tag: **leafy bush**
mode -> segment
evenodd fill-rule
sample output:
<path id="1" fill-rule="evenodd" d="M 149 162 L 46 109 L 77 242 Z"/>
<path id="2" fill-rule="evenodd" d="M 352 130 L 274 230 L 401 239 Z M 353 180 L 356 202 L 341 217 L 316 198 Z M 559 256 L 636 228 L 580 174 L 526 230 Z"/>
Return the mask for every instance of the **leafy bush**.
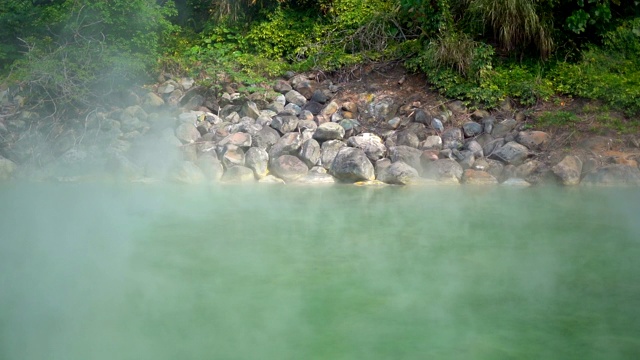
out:
<path id="1" fill-rule="evenodd" d="M 578 63 L 559 63 L 549 76 L 558 92 L 564 94 L 600 100 L 618 109 L 624 110 L 628 114 L 635 114 L 640 113 L 640 18 L 625 23 L 615 30 L 604 35 L 605 49 L 592 47 L 582 53 L 582 60 Z"/>
<path id="2" fill-rule="evenodd" d="M 166 17 L 172 13 L 172 6 L 163 7 L 156 5 L 155 1 L 143 0 L 119 0 L 107 2 L 93 2 L 86 0 L 64 0 L 63 4 L 69 12 L 47 17 L 52 23 L 42 25 L 56 31 L 49 37 L 31 37 L 24 39 L 26 49 L 25 55 L 14 63 L 9 80 L 21 84 L 30 105 L 48 111 L 51 116 L 60 117 L 69 111 L 78 114 L 88 111 L 90 106 L 99 106 L 109 102 L 109 96 L 130 88 L 135 81 L 145 76 L 146 70 L 155 64 L 161 38 L 172 28 Z"/>

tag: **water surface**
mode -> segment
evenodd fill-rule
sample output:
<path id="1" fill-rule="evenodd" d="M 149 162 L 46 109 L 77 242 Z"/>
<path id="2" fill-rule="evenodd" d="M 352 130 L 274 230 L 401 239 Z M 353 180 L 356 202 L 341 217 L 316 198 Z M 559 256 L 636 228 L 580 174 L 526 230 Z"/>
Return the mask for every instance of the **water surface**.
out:
<path id="1" fill-rule="evenodd" d="M 177 186 L 70 184 L 7 184 L 0 186 L 0 360 L 151 359 L 634 359 L 640 355 L 640 193 L 635 189 L 482 188 L 450 187 L 422 188 L 408 187 L 362 188 L 350 186 L 318 187 L 273 186 L 192 188 Z"/>

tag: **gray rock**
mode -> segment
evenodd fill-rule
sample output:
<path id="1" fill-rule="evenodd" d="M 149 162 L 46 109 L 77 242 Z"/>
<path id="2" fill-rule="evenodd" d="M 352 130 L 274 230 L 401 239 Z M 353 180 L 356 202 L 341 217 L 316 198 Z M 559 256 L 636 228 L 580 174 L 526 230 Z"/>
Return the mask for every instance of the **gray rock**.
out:
<path id="1" fill-rule="evenodd" d="M 252 135 L 252 146 L 268 151 L 280 138 L 279 133 L 274 129 L 268 126 L 265 126 L 259 131 L 254 135 Z"/>
<path id="2" fill-rule="evenodd" d="M 538 131 L 520 131 L 514 140 L 532 150 L 540 150 L 546 145 L 550 138 L 546 132 Z"/>
<path id="3" fill-rule="evenodd" d="M 396 146 L 389 148 L 389 156 L 390 160 L 394 163 L 398 161 L 401 161 L 417 170 L 419 173 L 422 171 L 421 158 L 423 151 L 410 147 L 400 145 L 402 146 Z"/>
<path id="4" fill-rule="evenodd" d="M 461 149 L 463 145 L 463 136 L 462 131 L 458 128 L 450 128 L 443 132 L 442 134 L 443 148 L 454 149 Z"/>
<path id="5" fill-rule="evenodd" d="M 274 174 L 287 182 L 292 182 L 304 176 L 308 173 L 308 168 L 306 164 L 301 160 L 297 157 L 292 155 L 283 155 L 274 160 L 271 165 L 271 169 Z"/>
<path id="6" fill-rule="evenodd" d="M 333 100 L 327 104 L 323 109 L 320 114 L 325 116 L 330 117 L 341 107 Z"/>
<path id="7" fill-rule="evenodd" d="M 338 140 L 343 139 L 345 133 L 345 129 L 339 124 L 331 122 L 320 124 L 312 137 L 320 142 L 323 142 L 329 140 Z"/>
<path id="8" fill-rule="evenodd" d="M 287 102 L 292 103 L 300 107 L 302 107 L 306 104 L 307 100 L 304 96 L 297 91 L 295 90 L 290 90 L 292 91 L 288 91 L 285 95 L 285 100 L 286 98 Z"/>
<path id="9" fill-rule="evenodd" d="M 242 107 L 241 111 L 241 115 L 244 116 L 249 117 L 253 119 L 257 119 L 261 114 L 261 111 L 260 111 L 255 103 L 251 101 L 247 101 Z"/>
<path id="10" fill-rule="evenodd" d="M 321 158 L 322 166 L 326 169 L 330 169 L 332 163 L 336 156 L 338 152 L 341 148 L 347 146 L 344 142 L 340 140 L 329 140 L 322 143 L 321 148 L 321 154 L 322 152 Z"/>
<path id="11" fill-rule="evenodd" d="M 10 160 L 0 156 L 0 180 L 7 180 L 11 178 L 17 167 L 15 163 Z"/>
<path id="12" fill-rule="evenodd" d="M 474 137 L 480 135 L 483 131 L 483 126 L 478 123 L 474 122 L 467 122 L 462 126 L 464 134 L 467 137 Z"/>
<path id="13" fill-rule="evenodd" d="M 321 156 L 321 149 L 319 143 L 314 139 L 309 139 L 304 141 L 300 149 L 299 154 L 300 159 L 310 168 L 317 164 L 320 160 Z"/>
<path id="14" fill-rule="evenodd" d="M 235 166 L 228 168 L 222 177 L 220 181 L 227 182 L 254 182 L 255 180 L 253 170 L 247 167 L 241 166 Z"/>
<path id="15" fill-rule="evenodd" d="M 459 151 L 457 150 L 453 150 L 453 154 L 457 162 L 461 165 L 463 169 L 467 169 L 471 168 L 471 167 L 475 161 L 475 157 L 472 151 L 466 150 Z"/>
<path id="16" fill-rule="evenodd" d="M 313 115 L 319 115 L 324 107 L 325 106 L 320 103 L 312 100 L 312 101 L 307 102 L 303 108 L 301 109 L 304 110 L 308 111 Z"/>
<path id="17" fill-rule="evenodd" d="M 254 174 L 257 179 L 261 179 L 267 176 L 268 174 L 269 156 L 266 150 L 254 147 L 251 147 L 245 154 L 245 166 L 253 170 Z"/>
<path id="18" fill-rule="evenodd" d="M 490 116 L 483 118 L 482 122 L 483 126 L 483 130 L 485 134 L 490 134 L 494 131 L 493 130 L 496 120 L 494 117 Z"/>
<path id="19" fill-rule="evenodd" d="M 245 162 L 245 156 L 244 152 L 241 148 L 234 145 L 228 144 L 223 149 L 221 155 L 222 162 L 226 169 L 228 169 L 234 166 L 244 166 Z"/>
<path id="20" fill-rule="evenodd" d="M 419 139 L 417 135 L 415 133 L 405 130 L 406 131 L 401 131 L 397 133 L 396 145 L 401 146 L 401 145 L 406 146 L 408 146 L 414 148 L 418 148 L 419 143 Z"/>
<path id="21" fill-rule="evenodd" d="M 204 154 L 197 159 L 196 164 L 202 171 L 205 176 L 209 179 L 213 181 L 219 181 L 224 173 L 224 169 L 222 163 L 214 156 L 210 154 Z"/>
<path id="22" fill-rule="evenodd" d="M 507 164 L 515 165 L 519 165 L 523 163 L 525 159 L 529 156 L 529 152 L 528 148 L 516 142 L 511 141 L 513 142 L 509 142 L 493 152 L 490 156 L 490 158 L 502 161 Z"/>
<path id="23" fill-rule="evenodd" d="M 145 95 L 143 99 L 143 105 L 144 105 L 148 107 L 159 107 L 165 104 L 165 102 L 161 97 L 154 93 L 150 92 L 146 94 Z"/>
<path id="24" fill-rule="evenodd" d="M 348 139 L 347 144 L 349 146 L 362 149 L 370 160 L 374 162 L 384 157 L 386 153 L 386 147 L 380 137 L 374 134 L 370 133 L 363 133 L 351 137 Z"/>
<path id="25" fill-rule="evenodd" d="M 218 146 L 223 146 L 229 144 L 244 148 L 249 148 L 252 144 L 252 138 L 249 134 L 242 132 L 237 132 L 227 136 L 221 140 L 218 144 Z"/>
<path id="26" fill-rule="evenodd" d="M 430 125 L 431 123 L 432 117 L 425 112 L 425 111 L 421 109 L 418 109 L 414 110 L 414 121 L 425 125 Z"/>
<path id="27" fill-rule="evenodd" d="M 300 120 L 298 124 L 298 129 L 302 131 L 309 130 L 315 132 L 318 126 L 313 120 Z"/>
<path id="28" fill-rule="evenodd" d="M 387 121 L 395 117 L 399 106 L 394 99 L 390 98 L 385 98 L 373 102 L 368 106 L 369 112 L 376 120 L 381 121 Z"/>
<path id="29" fill-rule="evenodd" d="M 517 124 L 516 120 L 514 119 L 505 119 L 499 123 L 494 125 L 491 134 L 493 136 L 496 138 L 500 138 L 503 137 L 513 130 Z"/>
<path id="30" fill-rule="evenodd" d="M 175 135 L 181 142 L 186 144 L 189 143 L 193 143 L 197 141 L 201 136 L 200 132 L 199 132 L 194 124 L 185 123 L 181 123 L 175 130 Z"/>
<path id="31" fill-rule="evenodd" d="M 273 87 L 273 90 L 279 93 L 284 94 L 285 94 L 293 89 L 292 88 L 288 81 L 282 80 L 277 80 Z"/>
<path id="32" fill-rule="evenodd" d="M 510 178 L 501 183 L 503 184 L 501 185 L 508 186 L 514 186 L 526 187 L 531 186 L 531 184 L 523 179 L 517 178 Z"/>
<path id="33" fill-rule="evenodd" d="M 342 181 L 349 182 L 355 182 L 365 180 L 375 180 L 375 175 L 374 168 L 369 160 L 363 150 L 357 148 L 347 147 L 343 147 L 338 152 L 330 168 L 331 174 L 336 178 Z"/>
<path id="34" fill-rule="evenodd" d="M 503 138 L 499 138 L 497 139 L 491 140 L 486 143 L 483 147 L 483 152 L 484 156 L 490 156 L 496 150 L 502 147 L 505 143 L 504 139 Z"/>
<path id="35" fill-rule="evenodd" d="M 483 147 L 475 140 L 469 140 L 471 141 L 467 141 L 464 145 L 464 149 L 472 152 L 475 158 L 480 158 L 484 157 Z"/>
<path id="36" fill-rule="evenodd" d="M 463 174 L 463 170 L 461 166 L 456 161 L 449 159 L 440 159 L 435 161 L 425 164 L 424 177 L 434 179 L 440 181 L 448 181 L 459 182 L 461 179 Z"/>
<path id="37" fill-rule="evenodd" d="M 398 161 L 391 164 L 383 170 L 385 174 L 381 176 L 386 180 L 378 180 L 391 184 L 406 185 L 418 183 L 420 180 L 420 176 L 417 170 L 411 166 L 401 161 Z"/>
<path id="38" fill-rule="evenodd" d="M 418 148 L 422 150 L 438 150 L 442 149 L 442 139 L 440 136 L 436 135 L 432 135 L 427 137 L 424 141 L 419 144 Z"/>
<path id="39" fill-rule="evenodd" d="M 326 173 L 319 173 L 309 172 L 308 174 L 302 177 L 297 180 L 298 183 L 314 185 L 334 184 L 336 181 L 334 177 Z"/>
<path id="40" fill-rule="evenodd" d="M 284 108 L 281 114 L 289 114 L 293 115 L 298 116 L 301 114 L 302 110 L 303 109 L 299 106 L 295 104 L 291 103 L 288 103 Z"/>
<path id="41" fill-rule="evenodd" d="M 278 115 L 273 118 L 271 122 L 270 126 L 284 134 L 296 130 L 299 121 L 297 117 L 293 115 Z"/>
<path id="42" fill-rule="evenodd" d="M 276 159 L 282 155 L 297 155 L 298 152 L 303 142 L 302 135 L 298 133 L 291 132 L 285 134 L 272 146 L 268 152 L 269 154 L 270 162 Z"/>
<path id="43" fill-rule="evenodd" d="M 198 184 L 206 182 L 206 177 L 202 170 L 197 166 L 193 163 L 189 161 L 184 161 L 177 166 L 172 172 L 170 178 L 173 181 L 186 184 Z"/>
<path id="44" fill-rule="evenodd" d="M 553 173 L 557 175 L 562 181 L 563 185 L 569 186 L 578 185 L 580 181 L 582 170 L 582 162 L 577 156 L 571 155 L 567 155 L 564 159 L 554 166 L 552 168 Z"/>
<path id="45" fill-rule="evenodd" d="M 316 102 L 319 103 L 324 104 L 329 100 L 329 96 L 326 95 L 324 91 L 320 90 L 315 90 L 311 98 L 311 100 Z"/>
<path id="46" fill-rule="evenodd" d="M 494 176 L 489 173 L 484 171 L 471 169 L 468 169 L 463 172 L 462 182 L 466 184 L 473 185 L 494 185 L 498 184 L 498 180 Z"/>
<path id="47" fill-rule="evenodd" d="M 267 175 L 267 176 L 263 178 L 258 181 L 259 183 L 278 184 L 285 184 L 285 181 L 272 175 Z"/>
<path id="48" fill-rule="evenodd" d="M 541 162 L 537 160 L 530 160 L 516 167 L 515 171 L 515 175 L 516 177 L 525 179 L 527 178 L 536 171 L 542 166 Z"/>

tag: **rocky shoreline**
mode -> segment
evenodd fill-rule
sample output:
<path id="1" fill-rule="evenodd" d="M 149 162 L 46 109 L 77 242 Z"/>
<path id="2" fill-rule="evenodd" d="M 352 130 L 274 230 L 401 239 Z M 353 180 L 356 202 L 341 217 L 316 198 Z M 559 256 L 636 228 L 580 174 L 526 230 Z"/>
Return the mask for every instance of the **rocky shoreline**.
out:
<path id="1" fill-rule="evenodd" d="M 163 79 L 147 93 L 129 96 L 121 108 L 108 111 L 94 111 L 70 128 L 45 127 L 33 129 L 29 124 L 30 114 L 23 114 L 0 123 L 2 136 L 13 140 L 0 151 L 0 179 L 77 181 L 112 176 L 129 181 L 171 181 L 190 184 L 213 182 L 238 182 L 328 184 L 339 183 L 408 185 L 412 184 L 533 185 L 542 184 L 626 186 L 640 186 L 639 152 L 617 151 L 611 138 L 595 136 L 584 139 L 577 147 L 559 152 L 548 150 L 555 139 L 550 133 L 529 129 L 518 112 L 496 115 L 480 109 L 469 113 L 459 101 L 450 101 L 435 107 L 373 89 L 348 100 L 341 98 L 342 87 L 329 80 L 319 81 L 316 74 L 289 74 L 274 83 L 272 90 L 243 95 L 229 84 L 220 92 L 198 85 L 188 78 Z M 637 149 L 637 138 L 624 140 Z"/>

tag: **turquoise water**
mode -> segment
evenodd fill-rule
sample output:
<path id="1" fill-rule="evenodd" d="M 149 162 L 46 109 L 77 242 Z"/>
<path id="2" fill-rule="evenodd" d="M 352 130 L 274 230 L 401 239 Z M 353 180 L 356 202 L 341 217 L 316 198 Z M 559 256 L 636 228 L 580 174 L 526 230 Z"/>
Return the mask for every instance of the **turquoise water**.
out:
<path id="1" fill-rule="evenodd" d="M 412 187 L 361 188 L 352 186 L 314 187 L 276 186 L 190 188 L 176 186 L 45 184 L 5 185 L 0 186 L 0 360 L 57 359 L 579 359 L 636 359 L 640 354 L 640 193 L 637 189 L 483 188 L 451 187 L 420 188 Z"/>

